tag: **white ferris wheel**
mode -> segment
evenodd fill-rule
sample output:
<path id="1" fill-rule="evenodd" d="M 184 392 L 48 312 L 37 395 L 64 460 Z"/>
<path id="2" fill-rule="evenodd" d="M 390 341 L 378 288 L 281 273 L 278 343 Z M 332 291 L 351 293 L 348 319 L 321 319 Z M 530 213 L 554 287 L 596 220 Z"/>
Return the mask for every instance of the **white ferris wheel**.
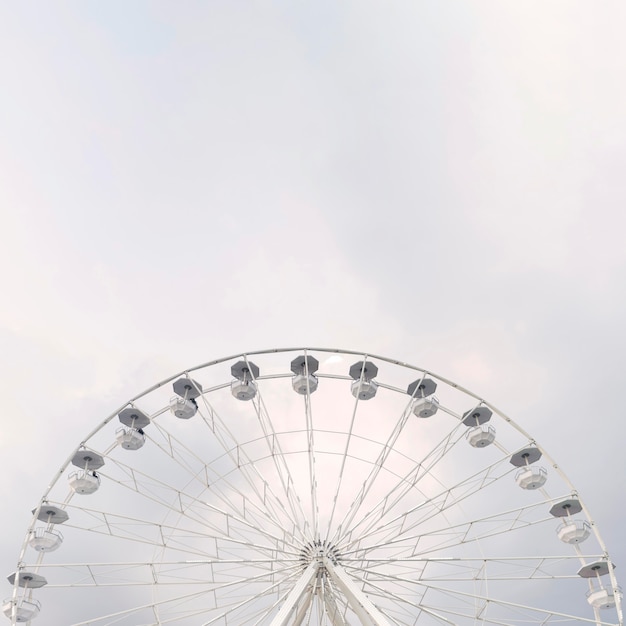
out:
<path id="1" fill-rule="evenodd" d="M 382 626 L 623 624 L 615 568 L 579 494 L 542 447 L 518 425 L 479 396 L 433 373 L 392 359 L 346 350 L 301 348 L 260 351 L 221 359 L 181 372 L 138 395 L 103 420 L 81 440 L 57 472 L 35 508 L 2 608 L 12 624 L 38 621 L 53 626 L 212 626 Z"/>

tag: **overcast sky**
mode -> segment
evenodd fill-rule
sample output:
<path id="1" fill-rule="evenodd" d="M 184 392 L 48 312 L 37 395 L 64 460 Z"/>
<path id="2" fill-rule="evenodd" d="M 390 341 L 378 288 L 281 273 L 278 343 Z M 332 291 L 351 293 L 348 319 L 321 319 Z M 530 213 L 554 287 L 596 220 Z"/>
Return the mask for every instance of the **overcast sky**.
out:
<path id="1" fill-rule="evenodd" d="M 622 1 L 542 0 L 347 2 L 314 1 L 108 2 L 0 3 L 0 263 L 3 291 L 0 322 L 2 416 L 0 433 L 1 493 L 5 507 L 0 557 L 7 574 L 12 570 L 30 515 L 48 481 L 88 430 L 128 398 L 176 371 L 238 351 L 293 345 L 341 347 L 382 354 L 428 368 L 482 395 L 516 420 L 558 461 L 586 501 L 619 567 L 626 567 L 622 503 L 625 484 L 623 387 L 626 347 L 626 116 L 626 6 Z"/>

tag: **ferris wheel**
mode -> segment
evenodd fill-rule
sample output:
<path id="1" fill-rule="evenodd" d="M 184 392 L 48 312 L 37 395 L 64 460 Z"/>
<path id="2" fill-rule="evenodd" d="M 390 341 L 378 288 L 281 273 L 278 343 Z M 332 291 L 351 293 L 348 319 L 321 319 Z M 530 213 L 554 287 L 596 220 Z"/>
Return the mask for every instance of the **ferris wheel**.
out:
<path id="1" fill-rule="evenodd" d="M 38 619 L 45 624 L 81 626 L 210 626 L 398 626 L 571 624 L 622 625 L 621 594 L 608 552 L 577 491 L 536 440 L 484 399 L 452 382 L 423 369 L 380 356 L 346 350 L 302 348 L 260 351 L 224 358 L 183 371 L 136 396 L 100 422 L 68 455 L 35 508 L 2 609 L 13 625 Z"/>

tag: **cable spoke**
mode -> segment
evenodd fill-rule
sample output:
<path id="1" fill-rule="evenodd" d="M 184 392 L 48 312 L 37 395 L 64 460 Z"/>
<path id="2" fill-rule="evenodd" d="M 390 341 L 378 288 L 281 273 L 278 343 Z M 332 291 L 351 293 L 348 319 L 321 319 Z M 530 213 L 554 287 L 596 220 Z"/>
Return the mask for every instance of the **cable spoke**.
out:
<path id="1" fill-rule="evenodd" d="M 280 498 L 276 496 L 270 482 L 264 478 L 258 466 L 248 456 L 220 416 L 210 405 L 205 395 L 202 395 L 202 401 L 210 417 L 201 415 L 206 424 L 214 434 L 228 456 L 238 469 L 260 501 L 272 511 L 276 519 L 280 519 L 276 512 L 280 510 L 291 521 L 292 535 L 302 534 L 292 500 L 292 493 L 286 491 L 291 513 L 287 509 Z M 275 450 L 276 436 L 272 428 L 273 437 L 270 444 L 267 426 L 261 416 L 260 400 L 256 397 L 253 402 L 268 448 L 280 477 L 284 488 L 284 480 L 280 471 L 280 465 L 276 459 L 276 453 L 282 454 L 280 449 Z M 263 486 L 263 492 L 260 492 L 247 467 L 260 479 Z M 232 441 L 232 445 L 227 445 L 220 431 L 227 434 Z M 241 456 L 247 463 L 241 464 Z M 218 423 L 220 428 L 215 428 Z"/>
<path id="2" fill-rule="evenodd" d="M 505 459 L 500 459 L 486 467 L 451 486 L 428 498 L 379 527 L 366 534 L 361 534 L 354 540 L 348 542 L 346 546 L 342 546 L 346 551 L 361 543 L 365 538 L 370 537 L 379 532 L 385 532 L 389 534 L 383 537 L 380 542 L 390 541 L 392 537 L 403 535 L 411 530 L 439 515 L 475 494 L 506 475 L 510 475 L 514 470 L 504 466 Z M 493 471 L 501 468 L 502 473 L 493 475 Z M 459 492 L 458 497 L 455 492 Z M 349 537 L 351 533 L 345 535 Z"/>
<path id="3" fill-rule="evenodd" d="M 381 574 L 381 578 L 393 582 L 398 582 L 420 587 L 427 591 L 439 592 L 448 596 L 465 600 L 469 604 L 479 601 L 485 604 L 495 605 L 517 611 L 523 611 L 536 616 L 541 615 L 541 623 L 548 623 L 552 618 L 567 619 L 589 623 L 596 623 L 595 619 L 581 617 L 563 612 L 546 609 L 511 601 L 491 595 L 487 596 L 474 592 L 470 593 L 455 589 L 433 585 L 421 580 L 415 580 L 399 576 Z M 376 584 L 369 579 L 362 576 L 358 576 L 353 573 L 362 583 L 378 590 L 383 597 L 389 594 L 389 590 Z M 480 619 L 487 623 L 510 625 L 514 622 L 505 622 L 491 621 L 483 614 Z M 477 618 L 476 613 L 458 613 L 457 615 L 469 618 Z M 419 604 L 420 609 L 428 607 L 424 600 L 425 594 Z M 448 610 L 440 605 L 436 608 L 442 613 Z M 598 623 L 610 626 L 606 621 Z M 403 600 L 399 596 L 397 600 Z"/>
<path id="4" fill-rule="evenodd" d="M 395 427 L 373 465 L 371 471 L 364 481 L 360 490 L 342 521 L 339 525 L 333 539 L 333 543 L 337 536 L 344 532 L 346 527 L 349 527 L 360 508 L 366 496 L 374 483 L 386 460 L 389 456 L 409 417 L 411 405 L 409 403 L 403 412 Z"/>
<path id="5" fill-rule="evenodd" d="M 169 433 L 159 423 L 154 423 L 155 427 L 161 432 L 169 445 L 167 447 L 162 445 L 153 438 L 149 438 L 155 445 L 187 471 L 194 480 L 199 480 L 202 485 L 210 485 L 213 494 L 222 502 L 232 507 L 236 505 L 231 495 L 236 494 L 240 496 L 241 500 L 248 503 L 246 510 L 249 516 L 253 510 L 260 515 L 256 525 L 262 525 L 264 518 L 268 523 L 281 527 L 275 514 L 270 516 L 270 510 L 276 511 L 276 507 L 272 505 L 271 499 L 260 494 L 253 482 L 249 479 L 248 484 L 253 487 L 253 493 L 259 499 L 260 505 L 250 498 L 231 482 L 226 475 L 217 473 L 210 464 L 205 463 L 198 455 Z M 236 466 L 240 473 L 247 476 L 247 468 L 251 463 L 247 456 L 241 452 L 239 445 L 224 452 L 235 462 L 234 457 L 237 453 Z M 186 458 L 191 458 L 200 464 L 200 470 L 192 468 L 188 464 L 182 461 Z M 272 494 L 267 479 L 261 478 L 265 493 Z M 204 480 L 198 478 L 204 473 Z M 204 423 L 208 424 L 208 420 L 204 419 Z M 224 493 L 224 489 L 228 490 L 228 494 Z M 239 515 L 244 514 L 239 509 Z M 257 474 L 261 476 L 257 469 Z"/>
<path id="6" fill-rule="evenodd" d="M 257 393 L 256 397 L 252 400 L 257 416 L 260 425 L 271 453 L 271 457 L 278 475 L 291 512 L 291 518 L 297 531 L 305 541 L 311 539 L 309 522 L 302 508 L 299 496 L 295 490 L 294 483 L 280 443 L 280 439 L 275 430 L 261 394 Z"/>
<path id="7" fill-rule="evenodd" d="M 407 494 L 417 486 L 422 479 L 428 476 L 432 477 L 432 473 L 438 462 L 442 460 L 463 437 L 459 432 L 461 425 L 457 424 L 453 430 L 421 460 L 416 462 L 415 466 L 390 489 L 385 497 L 378 502 L 371 510 L 364 514 L 362 518 L 346 532 L 346 536 L 353 534 L 365 535 L 371 531 L 373 526 L 405 498 Z M 425 467 L 425 462 L 431 460 L 430 464 Z M 454 434 L 458 436 L 453 439 Z"/>

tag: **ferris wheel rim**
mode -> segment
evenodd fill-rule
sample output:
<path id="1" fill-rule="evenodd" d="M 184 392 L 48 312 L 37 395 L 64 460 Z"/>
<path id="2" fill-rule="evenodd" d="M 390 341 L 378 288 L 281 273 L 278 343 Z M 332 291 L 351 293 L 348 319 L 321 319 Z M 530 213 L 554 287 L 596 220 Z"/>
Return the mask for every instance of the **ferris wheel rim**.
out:
<path id="1" fill-rule="evenodd" d="M 246 358 L 272 354 L 293 353 L 316 353 L 357 356 L 365 360 L 370 359 L 405 368 L 420 373 L 422 377 L 430 376 L 476 400 L 477 403 L 489 408 L 538 448 L 569 489 L 579 500 L 586 517 L 591 520 L 585 505 L 570 480 L 544 449 L 523 428 L 492 404 L 480 396 L 460 385 L 432 371 L 393 359 L 364 351 L 346 350 L 335 348 L 277 348 L 239 353 L 217 359 L 186 369 L 155 384 L 130 399 L 105 419 L 84 438 L 72 452 L 47 487 L 35 510 L 20 553 L 20 563 L 28 547 L 28 539 L 37 524 L 37 516 L 41 508 L 48 500 L 48 496 L 72 461 L 76 452 L 86 447 L 87 443 L 113 420 L 124 409 L 171 382 L 184 376 L 189 377 L 193 373 L 240 358 Z M 603 552 L 607 552 L 603 539 L 594 526 L 594 532 Z M 617 587 L 612 567 L 610 569 L 613 586 Z M 266 379 L 262 376 L 258 376 L 259 382 Z"/>

